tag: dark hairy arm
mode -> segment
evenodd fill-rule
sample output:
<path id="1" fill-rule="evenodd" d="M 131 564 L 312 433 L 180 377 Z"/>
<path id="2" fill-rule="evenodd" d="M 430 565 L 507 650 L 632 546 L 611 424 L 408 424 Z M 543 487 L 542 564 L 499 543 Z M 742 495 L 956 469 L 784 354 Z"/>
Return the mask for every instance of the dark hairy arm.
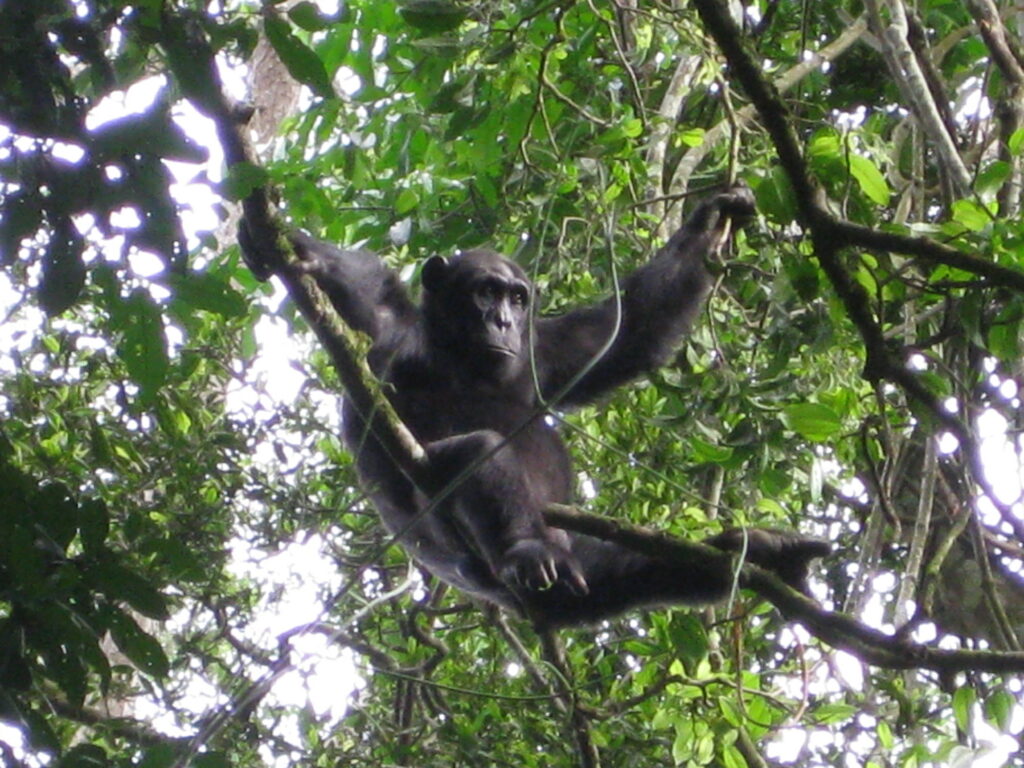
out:
<path id="1" fill-rule="evenodd" d="M 375 254 L 364 250 L 344 250 L 318 240 L 302 232 L 288 232 L 287 237 L 299 260 L 295 268 L 315 278 L 345 322 L 353 329 L 366 333 L 375 341 L 415 321 L 417 311 L 404 286 L 393 271 L 387 268 Z M 273 249 L 253 236 L 244 218 L 239 224 L 238 239 L 244 261 L 259 280 L 267 280 L 277 266 Z"/>
<path id="2" fill-rule="evenodd" d="M 539 319 L 536 330 L 536 355 L 542 396 L 547 400 L 560 395 L 559 404 L 566 405 L 583 404 L 663 364 L 692 323 L 703 304 L 711 285 L 711 278 L 705 266 L 705 258 L 721 244 L 727 234 L 726 221 L 747 219 L 753 212 L 753 197 L 747 187 L 736 187 L 704 201 L 651 261 L 634 272 L 624 281 L 621 296 L 621 317 L 614 297 L 595 305 L 579 309 L 559 317 Z M 569 387 L 570 382 L 589 366 L 587 373 Z M 601 357 L 595 360 L 610 339 L 610 345 Z"/>
<path id="3" fill-rule="evenodd" d="M 347 324 L 356 330 L 366 333 L 375 341 L 412 320 L 416 312 L 404 286 L 393 271 L 387 268 L 375 254 L 364 250 L 343 250 L 315 239 L 299 231 L 287 235 L 301 261 L 302 269 L 315 276 L 319 284 L 328 295 L 336 309 Z"/>

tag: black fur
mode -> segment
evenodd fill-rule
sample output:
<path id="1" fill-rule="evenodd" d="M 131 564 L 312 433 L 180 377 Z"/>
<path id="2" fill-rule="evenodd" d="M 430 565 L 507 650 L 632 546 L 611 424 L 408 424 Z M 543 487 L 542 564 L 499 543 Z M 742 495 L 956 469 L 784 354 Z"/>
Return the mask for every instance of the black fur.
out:
<path id="1" fill-rule="evenodd" d="M 296 251 L 348 324 L 372 336 L 371 367 L 392 386 L 387 390 L 399 416 L 425 446 L 430 459 L 430 488 L 416 488 L 389 460 L 348 403 L 344 413 L 345 440 L 355 454 L 360 475 L 389 530 L 401 533 L 404 547 L 436 576 L 468 593 L 522 613 L 544 627 L 589 623 L 641 605 L 712 602 L 727 593 L 732 574 L 723 570 L 651 559 L 611 543 L 545 526 L 541 511 L 550 502 L 570 503 L 572 480 L 570 460 L 560 436 L 544 416 L 546 406 L 565 407 L 585 403 L 665 362 L 703 304 L 711 282 L 703 260 L 724 238 L 726 220 L 741 220 L 753 212 L 752 195 L 741 186 L 705 201 L 659 253 L 624 282 L 620 316 L 613 299 L 560 316 L 532 319 L 533 289 L 523 270 L 509 260 L 489 251 L 468 251 L 448 261 L 434 256 L 422 268 L 423 300 L 414 306 L 396 276 L 368 251 L 343 251 L 299 233 L 290 236 Z M 747 557 L 772 569 L 802 589 L 809 561 L 828 550 L 822 542 L 793 534 L 757 530 L 746 539 Z M 741 549 L 744 537 L 726 533 L 708 542 L 728 551 Z M 247 259 L 258 261 L 258 250 L 242 238 Z"/>

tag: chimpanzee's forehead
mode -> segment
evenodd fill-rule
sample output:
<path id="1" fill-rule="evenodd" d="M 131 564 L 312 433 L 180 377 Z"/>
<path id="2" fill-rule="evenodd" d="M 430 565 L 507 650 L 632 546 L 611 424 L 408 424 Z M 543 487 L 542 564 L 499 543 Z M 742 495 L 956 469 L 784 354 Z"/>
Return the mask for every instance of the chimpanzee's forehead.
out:
<path id="1" fill-rule="evenodd" d="M 529 282 L 525 272 L 515 263 L 498 253 L 490 250 L 476 249 L 461 252 L 454 257 L 452 261 L 453 266 L 464 277 L 472 277 L 478 274 L 492 276 L 510 280 Z"/>

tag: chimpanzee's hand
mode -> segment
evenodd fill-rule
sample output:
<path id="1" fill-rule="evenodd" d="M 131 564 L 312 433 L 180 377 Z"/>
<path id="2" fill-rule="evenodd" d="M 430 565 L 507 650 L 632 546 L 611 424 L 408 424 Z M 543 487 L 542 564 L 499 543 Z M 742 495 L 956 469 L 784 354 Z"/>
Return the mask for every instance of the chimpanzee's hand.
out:
<path id="1" fill-rule="evenodd" d="M 342 266 L 341 252 L 336 248 L 320 241 L 301 231 L 293 231 L 288 234 L 288 238 L 299 261 L 295 266 L 298 271 L 329 283 L 345 283 L 345 277 Z"/>
<path id="2" fill-rule="evenodd" d="M 745 185 L 739 184 L 717 194 L 701 203 L 687 221 L 686 228 L 692 232 L 709 232 L 722 228 L 727 220 L 732 222 L 733 228 L 742 226 L 755 215 L 755 201 L 752 191 Z"/>
<path id="3" fill-rule="evenodd" d="M 542 591 L 552 588 L 558 583 L 563 583 L 573 594 L 586 595 L 589 590 L 580 564 L 571 552 L 556 542 L 540 538 L 520 539 L 505 552 L 498 577 L 508 586 L 534 591 Z"/>

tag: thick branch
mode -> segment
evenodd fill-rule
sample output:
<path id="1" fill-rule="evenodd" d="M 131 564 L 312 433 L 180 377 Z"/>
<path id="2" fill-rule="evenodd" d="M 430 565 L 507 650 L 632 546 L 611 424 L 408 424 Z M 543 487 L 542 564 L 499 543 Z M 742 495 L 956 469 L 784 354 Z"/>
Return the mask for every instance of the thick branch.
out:
<path id="1" fill-rule="evenodd" d="M 1008 144 L 1012 135 L 1024 125 L 1024 54 L 1019 43 L 1009 35 L 993 0 L 969 0 L 967 5 L 978 26 L 981 35 L 1003 79 L 1002 95 L 995 108 L 995 116 L 999 122 L 1001 135 L 1000 158 L 1010 166 L 1011 174 L 1000 190 L 999 201 L 1002 214 L 1007 217 L 1016 216 L 1019 210 L 1024 174 L 1021 158 L 1009 150 Z"/>
<path id="2" fill-rule="evenodd" d="M 890 21 L 886 26 L 877 0 L 869 0 L 868 5 L 884 55 L 897 86 L 910 106 L 932 144 L 951 180 L 957 197 L 963 197 L 969 192 L 971 185 L 970 175 L 959 153 L 928 85 L 927 79 L 909 42 L 909 22 L 901 0 L 893 0 L 889 3 Z"/>
<path id="3" fill-rule="evenodd" d="M 188 739 L 168 736 L 163 734 L 140 721 L 126 717 L 111 717 L 110 713 L 96 708 L 72 704 L 58 697 L 49 697 L 46 704 L 57 714 L 97 730 L 111 733 L 146 747 L 166 747 L 173 753 L 184 753 L 188 746 Z"/>

